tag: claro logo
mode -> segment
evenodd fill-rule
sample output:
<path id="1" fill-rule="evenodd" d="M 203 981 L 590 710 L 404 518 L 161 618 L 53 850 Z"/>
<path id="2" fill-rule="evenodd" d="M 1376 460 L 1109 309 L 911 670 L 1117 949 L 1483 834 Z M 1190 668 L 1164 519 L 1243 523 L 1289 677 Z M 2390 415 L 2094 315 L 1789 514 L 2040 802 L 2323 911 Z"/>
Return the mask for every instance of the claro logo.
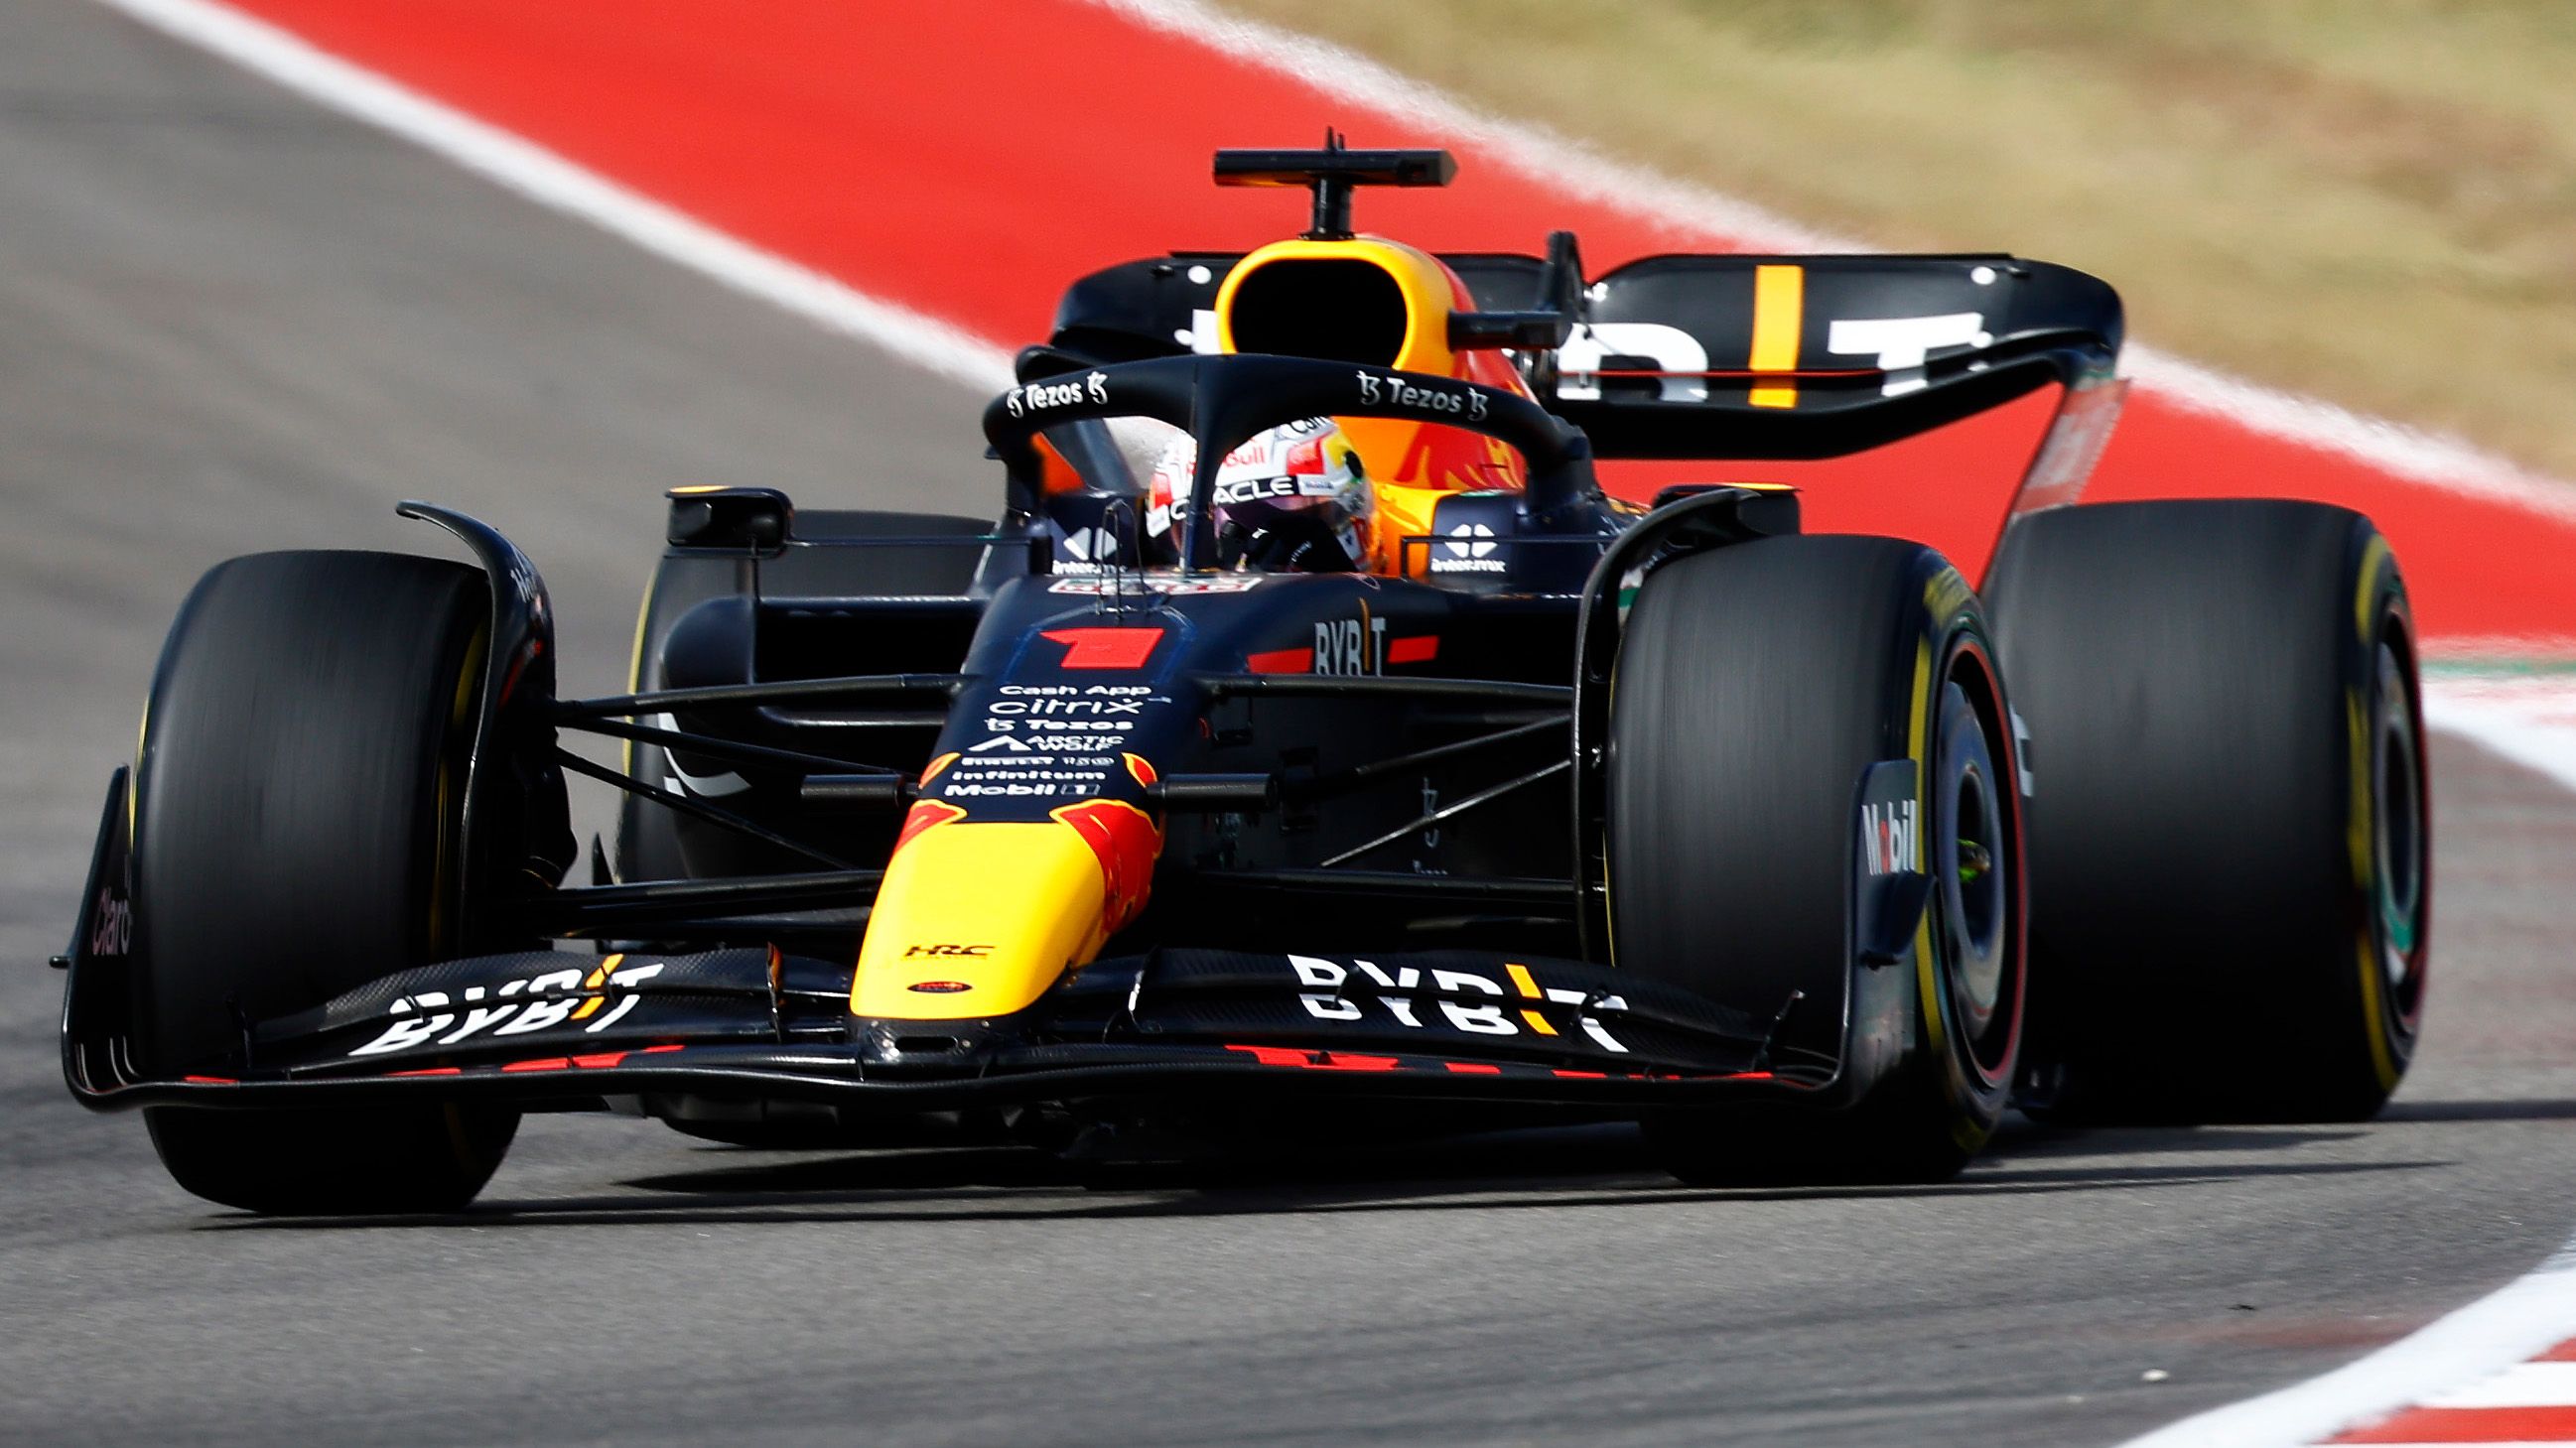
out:
<path id="1" fill-rule="evenodd" d="M 132 946 L 132 909 L 127 901 L 116 896 L 112 890 L 103 888 L 99 893 L 93 913 L 93 927 L 89 943 L 89 955 L 100 958 L 126 955 Z"/>

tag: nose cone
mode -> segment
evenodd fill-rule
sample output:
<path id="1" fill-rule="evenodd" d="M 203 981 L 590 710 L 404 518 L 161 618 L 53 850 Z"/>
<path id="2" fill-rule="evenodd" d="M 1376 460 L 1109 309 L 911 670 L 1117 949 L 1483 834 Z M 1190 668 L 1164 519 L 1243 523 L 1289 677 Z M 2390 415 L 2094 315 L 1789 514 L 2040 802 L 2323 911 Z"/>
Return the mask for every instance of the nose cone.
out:
<path id="1" fill-rule="evenodd" d="M 1091 960 L 1108 938 L 1143 907 L 1162 838 L 1147 813 L 1125 802 L 1097 799 L 1057 807 L 1042 821 L 974 821 L 956 807 L 929 800 L 917 805 L 889 865 L 868 924 L 852 989 L 851 1011 L 862 1018 L 915 1020 L 985 1019 L 1018 1012 L 1033 1003 L 1069 971 Z"/>

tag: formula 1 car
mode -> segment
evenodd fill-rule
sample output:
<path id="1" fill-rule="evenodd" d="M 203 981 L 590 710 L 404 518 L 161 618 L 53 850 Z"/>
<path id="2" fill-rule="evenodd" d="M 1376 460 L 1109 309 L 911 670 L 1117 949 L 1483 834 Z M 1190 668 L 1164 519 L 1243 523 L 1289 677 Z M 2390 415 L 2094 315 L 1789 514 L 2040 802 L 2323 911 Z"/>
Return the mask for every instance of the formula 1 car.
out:
<path id="1" fill-rule="evenodd" d="M 1220 181 L 1312 189 L 1310 231 L 1248 255 L 1176 253 L 1083 277 L 983 423 L 1003 476 L 999 518 L 801 510 L 761 487 L 681 489 L 642 613 L 627 694 L 560 698 L 547 593 L 530 559 L 481 521 L 414 502 L 475 564 L 371 552 L 275 552 L 222 563 L 186 599 L 156 671 L 136 763 L 114 774 L 67 971 L 62 1064 L 79 1101 L 143 1114 L 177 1182 L 214 1202 L 283 1213 L 454 1209 L 477 1194 L 528 1110 L 620 1110 L 736 1142 L 843 1141 L 944 1112 L 1049 1145 L 1219 1140 L 1286 1120 L 1369 1129 L 1630 1119 L 1690 1182 L 1937 1180 L 1971 1159 L 2009 1104 L 2061 1121 L 2367 1117 L 2396 1085 L 2416 1038 L 2425 979 L 2428 845 L 2413 631 L 2396 560 L 2368 519 L 2331 506 L 2251 499 L 2071 507 L 2119 406 L 2120 301 L 2096 278 L 2009 256 L 1656 256 L 1587 278 L 1570 235 L 1538 255 L 1434 255 L 1351 231 L 1354 186 L 1446 184 L 1444 152 L 1220 152 Z M 1978 587 L 1928 546 L 1887 537 L 1803 535 L 1794 491 L 1753 484 L 1671 487 L 1647 509 L 1603 495 L 1596 457 L 1805 459 L 1862 451 L 2053 386 L 2059 401 Z M 1210 491 L 1226 454 L 1264 429 L 1313 417 L 1427 458 L 1457 441 L 1514 464 L 1511 486 L 1394 488 L 1386 566 L 1363 572 L 1220 567 Z M 1173 558 L 1146 555 L 1135 459 L 1119 429 L 1142 417 L 1195 441 Z M 568 774 L 627 791 L 616 868 L 594 840 L 585 879 L 568 818 Z M 622 770 L 560 747 L 567 730 L 625 742 Z"/>

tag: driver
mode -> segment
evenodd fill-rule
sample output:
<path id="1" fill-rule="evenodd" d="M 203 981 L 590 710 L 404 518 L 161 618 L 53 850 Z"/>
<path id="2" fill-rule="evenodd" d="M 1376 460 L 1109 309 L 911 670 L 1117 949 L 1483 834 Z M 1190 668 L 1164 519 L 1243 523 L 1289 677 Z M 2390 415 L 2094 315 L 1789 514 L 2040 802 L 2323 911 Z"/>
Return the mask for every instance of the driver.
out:
<path id="1" fill-rule="evenodd" d="M 1214 479 L 1211 512 L 1220 569 L 1270 572 L 1346 572 L 1366 569 L 1373 555 L 1376 512 L 1373 487 L 1360 456 L 1331 419 L 1311 417 L 1261 431 L 1225 457 Z M 1175 437 L 1159 456 L 1151 476 L 1145 522 L 1148 555 L 1166 561 L 1178 559 L 1196 458 L 1195 442 L 1185 434 Z"/>

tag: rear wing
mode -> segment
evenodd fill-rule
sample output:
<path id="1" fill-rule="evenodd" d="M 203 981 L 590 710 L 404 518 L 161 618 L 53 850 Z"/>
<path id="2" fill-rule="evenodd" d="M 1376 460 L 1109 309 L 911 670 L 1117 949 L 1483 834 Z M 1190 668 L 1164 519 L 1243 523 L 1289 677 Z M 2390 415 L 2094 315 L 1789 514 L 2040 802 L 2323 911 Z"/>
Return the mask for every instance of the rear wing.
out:
<path id="1" fill-rule="evenodd" d="M 2124 325 L 2119 295 L 2104 281 L 2070 268 L 2003 255 L 1667 255 L 1644 258 L 1585 281 L 1567 244 L 1554 262 L 1512 253 L 1442 254 L 1486 312 L 1544 310 L 1576 296 L 1572 333 L 1553 351 L 1521 354 L 1540 404 L 1583 429 L 1599 458 L 1802 460 L 1843 456 L 1922 433 L 2058 383 L 2060 403 L 2021 480 L 2013 515 L 2074 501 L 2109 435 L 2126 387 L 2113 376 Z M 1087 363 L 1213 349 L 1215 295 L 1238 253 L 1184 253 L 1109 268 L 1077 281 L 1063 297 L 1049 349 L 1035 349 L 1025 363 L 1052 372 L 1057 356 Z"/>

